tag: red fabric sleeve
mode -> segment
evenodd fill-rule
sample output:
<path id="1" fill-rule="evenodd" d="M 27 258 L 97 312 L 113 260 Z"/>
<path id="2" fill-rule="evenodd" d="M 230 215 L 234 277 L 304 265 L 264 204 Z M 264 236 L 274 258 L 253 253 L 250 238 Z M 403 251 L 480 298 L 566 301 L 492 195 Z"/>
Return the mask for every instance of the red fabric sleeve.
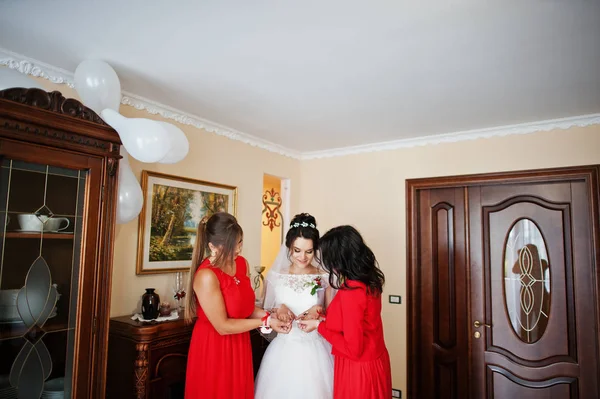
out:
<path id="1" fill-rule="evenodd" d="M 327 327 L 327 320 L 321 323 L 318 328 L 319 333 L 338 351 L 343 354 L 352 358 L 357 358 L 362 355 L 364 348 L 364 339 L 363 326 L 367 304 L 367 299 L 365 287 L 361 287 L 351 290 L 347 289 L 338 291 L 339 300 L 341 308 L 342 326 L 342 332 L 329 330 Z"/>

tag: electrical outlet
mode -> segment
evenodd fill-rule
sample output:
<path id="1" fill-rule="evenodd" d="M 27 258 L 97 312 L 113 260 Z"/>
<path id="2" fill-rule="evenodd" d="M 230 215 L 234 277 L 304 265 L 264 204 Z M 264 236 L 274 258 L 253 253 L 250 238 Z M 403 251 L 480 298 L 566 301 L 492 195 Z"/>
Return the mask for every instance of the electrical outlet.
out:
<path id="1" fill-rule="evenodd" d="M 395 295 L 389 295 L 389 303 L 396 304 L 401 304 L 401 296 Z"/>
<path id="2" fill-rule="evenodd" d="M 392 397 L 395 398 L 401 398 L 401 390 L 393 389 L 392 390 Z"/>

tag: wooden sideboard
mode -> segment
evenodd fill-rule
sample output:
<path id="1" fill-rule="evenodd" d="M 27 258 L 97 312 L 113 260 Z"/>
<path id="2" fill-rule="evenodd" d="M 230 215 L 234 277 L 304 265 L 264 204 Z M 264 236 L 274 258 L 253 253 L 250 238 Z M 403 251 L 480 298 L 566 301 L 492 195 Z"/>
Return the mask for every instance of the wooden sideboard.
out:
<path id="1" fill-rule="evenodd" d="M 122 316 L 110 319 L 106 397 L 110 399 L 125 399 L 129 398 L 144 399 L 184 399 L 185 375 L 189 345 L 194 324 L 186 325 L 182 317 L 177 320 L 158 323 L 143 323 L 131 320 L 131 316 Z M 263 338 L 257 330 L 250 331 L 252 347 L 254 375 L 256 375 L 264 353 L 268 345 L 268 341 Z"/>
<path id="2" fill-rule="evenodd" d="M 186 367 L 189 344 L 194 324 L 186 325 L 182 317 L 177 320 L 158 323 L 143 323 L 131 320 L 131 316 L 123 316 L 110 319 L 106 398 L 115 399 L 135 398 L 140 399 L 161 398 L 159 399 L 183 397 Z"/>

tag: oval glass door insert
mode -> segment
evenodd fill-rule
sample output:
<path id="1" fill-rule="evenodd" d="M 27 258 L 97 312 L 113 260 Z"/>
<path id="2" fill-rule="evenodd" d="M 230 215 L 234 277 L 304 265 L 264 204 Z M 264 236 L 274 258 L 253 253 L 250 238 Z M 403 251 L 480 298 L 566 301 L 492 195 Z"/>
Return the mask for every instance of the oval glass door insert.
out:
<path id="1" fill-rule="evenodd" d="M 545 332 L 548 323 L 549 317 L 551 295 L 550 290 L 550 264 L 545 241 L 537 225 L 531 219 L 520 219 L 512 227 L 508 233 L 504 250 L 504 286 L 505 302 L 512 327 L 515 333 L 523 342 L 531 344 L 539 340 Z"/>

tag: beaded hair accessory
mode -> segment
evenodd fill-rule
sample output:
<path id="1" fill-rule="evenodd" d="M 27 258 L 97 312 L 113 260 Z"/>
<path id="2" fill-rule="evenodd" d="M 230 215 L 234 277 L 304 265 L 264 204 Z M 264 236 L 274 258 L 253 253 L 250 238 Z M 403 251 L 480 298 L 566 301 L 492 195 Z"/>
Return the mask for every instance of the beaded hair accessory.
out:
<path id="1" fill-rule="evenodd" d="M 290 225 L 291 228 L 304 227 L 310 227 L 316 229 L 316 227 L 314 224 L 310 223 L 303 222 L 299 223 L 297 222 Z"/>

